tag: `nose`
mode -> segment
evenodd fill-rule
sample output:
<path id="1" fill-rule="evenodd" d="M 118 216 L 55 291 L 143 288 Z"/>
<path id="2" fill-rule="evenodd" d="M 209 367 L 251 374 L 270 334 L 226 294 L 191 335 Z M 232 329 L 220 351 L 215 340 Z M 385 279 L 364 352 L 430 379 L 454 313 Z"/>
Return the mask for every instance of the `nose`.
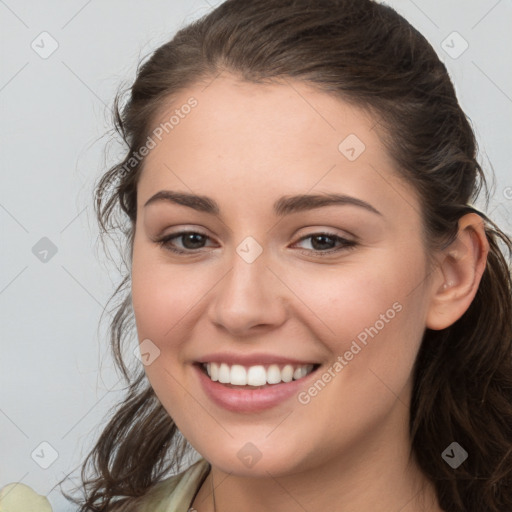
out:
<path id="1" fill-rule="evenodd" d="M 231 267 L 213 290 L 213 295 L 208 312 L 210 320 L 218 327 L 226 331 L 234 337 L 240 338 L 265 329 L 271 330 L 278 327 L 286 321 L 288 299 L 287 294 L 288 290 L 278 278 L 276 269 L 270 268 L 268 259 L 262 254 L 253 262 L 246 262 L 236 251 L 230 261 Z"/>

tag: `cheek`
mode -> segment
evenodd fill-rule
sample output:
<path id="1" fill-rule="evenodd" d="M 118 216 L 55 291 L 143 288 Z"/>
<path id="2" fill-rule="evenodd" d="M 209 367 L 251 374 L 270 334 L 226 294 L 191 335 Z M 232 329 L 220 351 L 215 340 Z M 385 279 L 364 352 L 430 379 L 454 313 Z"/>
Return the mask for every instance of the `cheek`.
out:
<path id="1" fill-rule="evenodd" d="M 363 268 L 340 269 L 336 272 L 305 276 L 300 286 L 309 306 L 329 328 L 329 334 L 321 339 L 328 347 L 332 355 L 331 365 L 317 378 L 323 382 L 316 381 L 298 397 L 299 403 L 305 405 L 297 410 L 297 423 L 312 424 L 311 428 L 317 428 L 314 418 L 324 418 L 323 429 L 332 446 L 349 442 L 351 436 L 364 435 L 379 424 L 399 400 L 407 404 L 411 373 L 424 329 L 424 299 L 421 286 L 423 271 L 420 264 L 414 267 L 409 265 L 397 255 L 390 254 L 389 258 L 382 258 Z M 421 262 L 421 254 L 417 254 L 416 261 Z M 343 435 L 338 425 L 343 425 Z M 330 412 L 326 416 L 326 406 Z"/>
<path id="2" fill-rule="evenodd" d="M 349 264 L 330 268 L 319 266 L 308 272 L 295 272 L 286 278 L 293 283 L 293 289 L 299 299 L 309 306 L 311 311 L 328 329 L 334 340 L 339 342 L 342 349 L 343 342 L 365 332 L 367 328 L 375 326 L 380 332 L 392 326 L 402 325 L 405 316 L 421 314 L 422 303 L 412 291 L 421 283 L 423 272 L 421 268 L 414 268 L 390 253 L 386 259 L 381 258 L 377 261 L 368 262 L 363 265 Z M 402 315 L 407 309 L 409 314 Z M 360 338 L 364 340 L 364 333 Z"/>
<path id="3" fill-rule="evenodd" d="M 158 356 L 144 366 L 144 370 L 155 393 L 177 425 L 182 427 L 183 414 L 190 399 L 183 386 L 182 363 L 181 358 L 183 345 L 190 333 L 186 325 L 194 313 L 194 305 L 198 303 L 200 293 L 196 271 L 195 279 L 189 279 L 183 265 L 172 267 L 159 261 L 153 248 L 135 244 L 132 265 L 132 303 L 139 342 L 148 339 L 158 348 Z"/>
<path id="4" fill-rule="evenodd" d="M 424 277 L 423 255 L 419 253 L 405 255 L 390 251 L 363 265 L 341 266 L 329 273 L 319 268 L 315 273 L 305 274 L 297 282 L 296 292 L 321 321 L 322 342 L 330 349 L 333 363 L 341 355 L 345 383 L 364 380 L 366 385 L 377 387 L 386 386 L 399 393 L 409 378 L 425 327 L 425 301 L 423 288 L 421 284 Z M 411 265 L 409 261 L 416 261 L 417 265 Z M 379 377 L 385 384 L 379 383 Z"/>
<path id="5" fill-rule="evenodd" d="M 194 313 L 194 307 L 198 304 L 208 291 L 208 284 L 205 279 L 201 278 L 197 268 L 193 270 L 193 265 L 169 265 L 155 257 L 155 251 L 150 248 L 143 247 L 139 249 L 135 245 L 132 268 L 132 301 L 139 339 L 150 338 L 162 350 L 175 339 L 180 339 L 175 335 L 180 329 L 182 320 Z"/>

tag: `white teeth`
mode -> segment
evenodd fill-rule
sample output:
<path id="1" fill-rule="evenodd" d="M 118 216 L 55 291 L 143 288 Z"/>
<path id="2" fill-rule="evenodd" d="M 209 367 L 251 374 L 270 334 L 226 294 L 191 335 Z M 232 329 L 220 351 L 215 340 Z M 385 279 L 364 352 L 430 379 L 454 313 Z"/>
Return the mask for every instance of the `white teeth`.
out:
<path id="1" fill-rule="evenodd" d="M 269 366 L 266 373 L 266 380 L 268 384 L 276 384 L 280 382 L 281 382 L 281 372 L 278 365 L 274 364 Z"/>
<path id="2" fill-rule="evenodd" d="M 230 369 L 228 365 L 224 363 L 222 363 L 219 368 L 218 379 L 219 383 L 230 383 Z M 213 367 L 215 363 L 211 363 Z"/>
<path id="3" fill-rule="evenodd" d="M 244 367 L 240 365 L 232 365 L 230 373 L 230 383 L 237 385 L 247 385 L 248 381 L 247 373 Z"/>
<path id="4" fill-rule="evenodd" d="M 210 362 L 203 365 L 212 381 L 217 381 L 224 384 L 238 385 L 243 386 L 247 385 L 254 386 L 262 386 L 266 384 L 277 384 L 281 382 L 287 383 L 304 377 L 312 371 L 313 365 L 294 366 L 288 364 L 281 368 L 276 364 L 272 364 L 266 368 L 262 365 L 256 365 L 247 368 L 241 365 L 236 364 L 231 366 L 225 363 L 217 364 L 219 363 Z"/>
<path id="5" fill-rule="evenodd" d="M 219 374 L 219 370 L 218 365 L 212 363 L 208 363 L 207 367 L 207 371 L 212 381 L 218 381 Z"/>
<path id="6" fill-rule="evenodd" d="M 262 386 L 266 384 L 266 372 L 264 366 L 251 366 L 247 372 L 247 384 L 254 386 Z"/>
<path id="7" fill-rule="evenodd" d="M 302 369 L 300 368 L 298 368 L 294 370 L 293 375 L 293 379 L 296 380 L 297 380 L 303 376 L 302 373 Z"/>
<path id="8" fill-rule="evenodd" d="M 290 365 L 286 365 L 283 369 L 281 373 L 283 382 L 289 382 L 293 380 L 293 375 L 294 371 L 292 366 Z"/>

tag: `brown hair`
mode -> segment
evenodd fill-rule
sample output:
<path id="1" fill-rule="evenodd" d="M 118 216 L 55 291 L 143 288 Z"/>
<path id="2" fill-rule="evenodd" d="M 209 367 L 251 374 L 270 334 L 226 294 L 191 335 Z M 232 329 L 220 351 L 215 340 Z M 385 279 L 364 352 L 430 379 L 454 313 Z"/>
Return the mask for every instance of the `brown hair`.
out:
<path id="1" fill-rule="evenodd" d="M 144 161 L 132 160 L 138 149 L 145 144 L 157 112 L 178 92 L 226 71 L 254 83 L 289 78 L 302 80 L 374 114 L 381 127 L 382 138 L 400 173 L 418 190 L 429 248 L 447 244 L 456 236 L 458 218 L 469 212 L 477 212 L 484 219 L 490 248 L 487 263 L 476 297 L 464 315 L 451 326 L 441 331 L 426 330 L 414 369 L 414 383 L 410 414 L 411 448 L 424 474 L 434 483 L 440 505 L 446 512 L 512 511 L 512 280 L 505 252 L 510 256 L 512 242 L 490 219 L 467 204 L 477 198 L 486 180 L 476 158 L 477 149 L 474 133 L 458 102 L 446 69 L 427 40 L 391 7 L 368 0 L 227 0 L 212 12 L 179 31 L 171 41 L 159 47 L 139 69 L 128 100 L 121 109 L 122 93 L 117 95 L 115 105 L 115 125 L 127 145 L 126 157 L 102 176 L 96 188 L 96 212 L 103 233 L 121 230 L 131 254 L 137 202 L 137 184 Z M 112 351 L 127 383 L 127 397 L 121 402 L 81 468 L 84 496 L 80 511 L 136 510 L 137 498 L 143 496 L 167 473 L 181 468 L 188 445 L 154 393 L 140 367 L 134 376 L 123 363 L 122 346 L 133 334 L 129 270 L 111 298 L 122 296 L 110 326 Z M 470 454 L 466 462 L 453 470 L 440 455 L 455 440 Z M 94 476 L 87 480 L 85 471 L 91 463 Z"/>

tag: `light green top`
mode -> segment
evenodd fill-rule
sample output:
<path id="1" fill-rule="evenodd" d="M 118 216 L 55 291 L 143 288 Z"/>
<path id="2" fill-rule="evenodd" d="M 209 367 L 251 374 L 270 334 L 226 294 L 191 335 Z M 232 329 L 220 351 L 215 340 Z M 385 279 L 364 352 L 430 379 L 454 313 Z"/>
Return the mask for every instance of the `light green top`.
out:
<path id="1" fill-rule="evenodd" d="M 15 482 L 7 485 L 0 489 L 0 512 L 52 512 L 52 509 L 46 497 L 38 494 L 28 485 L 19 482 Z"/>
<path id="2" fill-rule="evenodd" d="M 141 512 L 185 512 L 189 511 L 196 493 L 209 472 L 209 463 L 202 458 L 182 473 L 168 478 L 156 484 L 144 498 L 142 505 L 138 510 Z"/>
<path id="3" fill-rule="evenodd" d="M 138 512 L 186 512 L 190 510 L 194 497 L 209 471 L 209 463 L 202 458 L 186 470 L 159 482 L 142 498 L 142 503 L 138 508 Z M 0 489 L 0 512 L 52 512 L 52 508 L 46 497 L 38 494 L 30 487 L 21 483 L 11 483 Z"/>

